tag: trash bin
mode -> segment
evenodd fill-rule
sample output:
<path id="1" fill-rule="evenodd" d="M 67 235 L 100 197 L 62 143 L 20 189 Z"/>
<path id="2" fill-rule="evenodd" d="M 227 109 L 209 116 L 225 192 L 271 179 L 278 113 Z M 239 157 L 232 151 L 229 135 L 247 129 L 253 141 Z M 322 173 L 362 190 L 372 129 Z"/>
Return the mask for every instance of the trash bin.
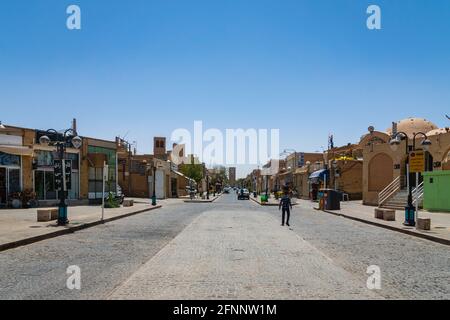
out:
<path id="1" fill-rule="evenodd" d="M 327 210 L 340 210 L 340 205 L 341 193 L 335 190 L 331 189 L 322 189 L 324 201 L 324 209 Z"/>

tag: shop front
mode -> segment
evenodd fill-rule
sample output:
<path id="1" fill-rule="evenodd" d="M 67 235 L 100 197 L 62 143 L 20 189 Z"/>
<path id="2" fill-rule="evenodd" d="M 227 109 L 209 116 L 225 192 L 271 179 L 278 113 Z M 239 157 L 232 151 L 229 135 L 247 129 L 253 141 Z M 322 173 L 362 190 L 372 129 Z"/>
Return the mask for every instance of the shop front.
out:
<path id="1" fill-rule="evenodd" d="M 321 169 L 316 171 L 314 171 L 309 177 L 310 191 L 311 197 L 310 195 L 311 200 L 318 200 L 318 198 L 319 190 L 327 187 L 327 182 L 329 178 L 329 171 L 326 169 Z"/>
<path id="2" fill-rule="evenodd" d="M 22 145 L 23 141 L 23 137 L 21 135 L 9 134 L 0 134 L 0 207 L 4 207 L 7 206 L 9 201 L 14 194 L 22 191 L 23 187 L 22 166 L 23 168 L 23 157 L 28 158 L 32 156 L 33 152 L 31 148 Z"/>
<path id="3" fill-rule="evenodd" d="M 53 202 L 59 200 L 59 191 L 56 190 L 54 168 L 54 161 L 58 157 L 55 150 L 50 148 L 47 150 L 35 150 L 34 163 L 34 189 L 37 199 L 42 202 Z M 71 153 L 68 149 L 65 156 L 66 161 L 70 161 L 71 165 L 71 180 L 67 195 L 69 200 L 76 200 L 80 198 L 79 194 L 80 188 L 80 174 L 79 169 L 80 165 L 79 154 L 75 149 Z"/>
<path id="4" fill-rule="evenodd" d="M 8 199 L 11 194 L 22 191 L 21 170 L 21 156 L 0 152 L 0 206 L 3 207 L 7 205 Z"/>
<path id="5" fill-rule="evenodd" d="M 105 193 L 110 193 L 108 192 L 116 193 L 117 189 L 117 153 L 114 145 L 111 144 L 113 148 L 109 148 L 104 146 L 92 145 L 88 145 L 87 153 L 88 167 L 88 198 L 91 203 L 96 203 L 101 201 L 103 193 L 103 176 L 104 164 L 108 164 L 108 180 L 105 184 Z M 89 139 L 91 143 L 93 139 Z"/>

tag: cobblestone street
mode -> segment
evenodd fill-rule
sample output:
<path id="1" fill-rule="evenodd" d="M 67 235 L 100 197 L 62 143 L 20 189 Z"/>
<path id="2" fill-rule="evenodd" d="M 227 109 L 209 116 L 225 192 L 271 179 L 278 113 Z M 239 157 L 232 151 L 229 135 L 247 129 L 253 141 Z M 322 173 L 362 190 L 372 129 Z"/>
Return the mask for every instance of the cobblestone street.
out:
<path id="1" fill-rule="evenodd" d="M 110 223 L 0 253 L 0 298 L 5 299 L 255 299 L 378 299 L 388 298 L 450 299 L 450 252 L 447 246 L 313 210 L 309 204 L 301 202 L 294 208 L 291 219 L 291 228 L 280 226 L 278 207 L 263 207 L 252 201 L 237 201 L 234 195 L 224 195 L 212 203 L 169 202 L 160 209 L 115 221 Z M 70 265 L 78 265 L 81 269 L 81 290 L 68 290 L 66 268 Z M 381 272 L 381 290 L 368 290 L 366 286 L 368 275 L 366 271 L 369 265 L 379 265 Z"/>

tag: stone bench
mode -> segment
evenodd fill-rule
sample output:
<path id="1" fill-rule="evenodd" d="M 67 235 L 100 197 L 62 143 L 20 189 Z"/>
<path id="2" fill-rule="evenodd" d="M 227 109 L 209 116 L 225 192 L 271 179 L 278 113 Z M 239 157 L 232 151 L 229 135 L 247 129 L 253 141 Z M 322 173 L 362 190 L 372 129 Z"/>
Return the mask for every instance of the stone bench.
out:
<path id="1" fill-rule="evenodd" d="M 123 206 L 126 207 L 130 207 L 134 205 L 134 200 L 124 200 L 123 202 Z"/>
<path id="2" fill-rule="evenodd" d="M 395 221 L 395 210 L 391 209 L 381 208 L 375 208 L 374 213 L 375 211 L 375 218 L 378 219 L 382 219 L 386 221 Z"/>
<path id="3" fill-rule="evenodd" d="M 431 219 L 429 218 L 417 218 L 417 229 L 422 230 L 430 230 L 431 228 Z"/>
<path id="4" fill-rule="evenodd" d="M 37 221 L 40 222 L 46 222 L 54 220 L 57 220 L 58 216 L 58 209 L 38 209 L 37 212 Z"/>

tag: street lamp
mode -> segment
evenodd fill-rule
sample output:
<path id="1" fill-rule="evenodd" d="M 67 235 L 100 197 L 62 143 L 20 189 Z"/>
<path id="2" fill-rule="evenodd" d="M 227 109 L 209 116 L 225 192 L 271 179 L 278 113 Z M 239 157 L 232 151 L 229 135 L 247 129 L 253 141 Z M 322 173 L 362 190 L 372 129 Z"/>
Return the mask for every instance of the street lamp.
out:
<path id="1" fill-rule="evenodd" d="M 207 188 L 206 193 L 207 191 L 206 196 L 207 200 L 209 200 L 209 175 L 206 171 L 206 190 Z M 207 172 L 207 169 L 206 170 Z"/>
<path id="2" fill-rule="evenodd" d="M 154 159 L 152 168 L 153 172 L 153 184 L 152 201 L 152 205 L 155 206 L 156 206 L 156 187 L 156 160 Z"/>
<path id="3" fill-rule="evenodd" d="M 66 169 L 65 156 L 66 148 L 72 146 L 78 150 L 82 144 L 82 140 L 73 129 L 67 129 L 61 134 L 54 129 L 50 129 L 44 132 L 47 133 L 39 138 L 39 144 L 56 146 L 59 162 L 54 163 L 60 163 L 60 167 L 57 172 L 57 167 L 55 166 L 55 180 L 59 182 L 60 187 L 58 188 L 60 201 L 58 207 L 58 218 L 57 223 L 61 226 L 66 225 L 68 222 L 67 215 L 68 217 L 66 198 Z M 61 179 L 56 179 L 59 175 Z"/>
<path id="4" fill-rule="evenodd" d="M 401 143 L 401 136 L 403 136 L 405 140 L 407 160 L 407 172 L 408 200 L 407 205 L 405 208 L 405 220 L 403 224 L 407 226 L 415 226 L 415 207 L 413 206 L 412 191 L 412 186 L 409 180 L 409 176 L 410 172 L 409 165 L 410 158 L 409 151 L 409 139 L 408 135 L 404 132 L 397 132 L 392 138 L 389 143 L 393 151 L 396 151 Z M 421 143 L 422 149 L 427 152 L 432 143 L 428 138 L 426 134 L 422 132 L 418 132 L 413 134 L 413 139 L 412 151 L 416 151 L 416 137 L 421 135 L 425 138 Z M 419 181 L 416 181 L 417 186 Z"/>

